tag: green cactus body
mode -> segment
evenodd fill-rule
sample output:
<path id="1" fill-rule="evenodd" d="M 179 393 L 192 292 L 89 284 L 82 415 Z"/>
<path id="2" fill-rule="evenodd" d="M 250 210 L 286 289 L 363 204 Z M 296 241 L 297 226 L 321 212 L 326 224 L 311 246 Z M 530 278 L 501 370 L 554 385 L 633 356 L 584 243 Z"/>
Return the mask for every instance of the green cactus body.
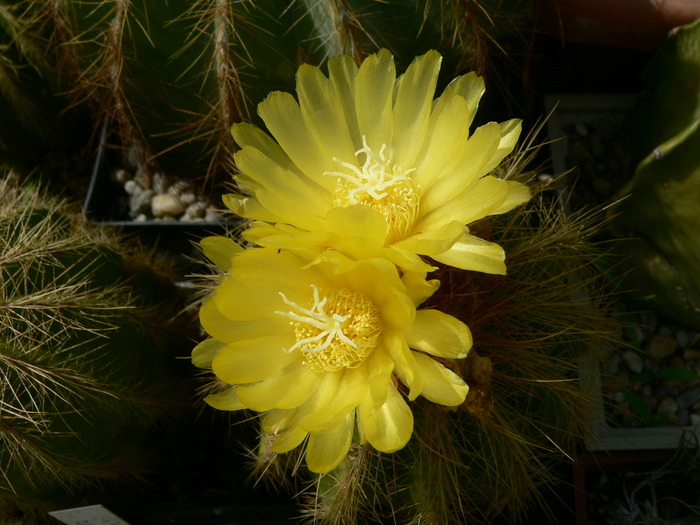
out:
<path id="1" fill-rule="evenodd" d="M 616 247 L 626 257 L 620 268 L 624 287 L 665 315 L 699 329 L 700 324 L 700 260 L 696 248 L 700 242 L 698 207 L 700 196 L 700 164 L 697 159 L 700 148 L 700 20 L 681 28 L 673 34 L 652 59 L 644 71 L 650 94 L 639 101 L 630 118 L 631 148 L 640 161 L 632 178 L 619 194 L 620 201 L 611 211 L 613 232 L 620 241 Z"/>
<path id="2" fill-rule="evenodd" d="M 639 165 L 633 179 L 622 193 L 627 197 L 618 204 L 613 225 L 620 238 L 633 237 L 633 241 L 622 241 L 619 245 L 633 263 L 626 278 L 626 284 L 639 296 L 645 298 L 663 314 L 700 329 L 700 258 L 695 248 L 700 242 L 698 203 L 700 196 L 700 164 L 697 159 L 700 148 L 700 119 L 696 121 L 685 130 L 662 144 Z"/>
<path id="3" fill-rule="evenodd" d="M 199 0 L 195 2 L 150 2 L 143 0 L 62 1 L 28 0 L 5 3 L 0 11 L 0 45 L 12 50 L 5 64 L 0 64 L 0 108 L 5 107 L 11 119 L 0 125 L 0 146 L 8 160 L 23 152 L 25 161 L 31 159 L 31 143 L 41 137 L 50 121 L 56 134 L 43 140 L 56 151 L 76 151 L 76 144 L 59 141 L 67 117 L 57 118 L 70 107 L 91 110 L 94 130 L 107 118 L 118 135 L 109 142 L 125 148 L 136 162 L 155 164 L 173 176 L 197 180 L 230 172 L 230 153 L 235 148 L 228 129 L 235 121 L 256 119 L 252 108 L 271 91 L 292 89 L 296 70 L 301 62 L 321 63 L 328 57 L 346 52 L 358 60 L 384 46 L 393 51 L 401 68 L 429 49 L 437 49 L 445 58 L 445 75 L 451 77 L 471 69 L 496 76 L 498 60 L 486 60 L 507 55 L 511 39 L 529 22 L 530 0 L 494 0 L 487 2 L 464 2 L 460 0 L 382 2 L 337 0 L 287 2 L 234 0 Z M 19 128 L 22 148 L 14 136 Z M 74 128 L 87 127 L 82 118 Z M 68 116 L 82 115 L 73 108 Z"/>
<path id="4" fill-rule="evenodd" d="M 158 454 L 153 448 L 154 430 L 173 418 L 177 405 L 183 402 L 181 376 L 168 347 L 167 325 L 171 312 L 141 299 L 126 281 L 128 265 L 116 240 L 97 230 L 86 230 L 79 220 L 71 219 L 72 209 L 57 201 L 42 198 L 33 192 L 20 189 L 5 179 L 0 185 L 0 395 L 0 516 L 8 520 L 13 510 L 50 505 L 97 483 L 135 481 L 154 465 Z M 150 270 L 152 279 L 158 272 Z"/>

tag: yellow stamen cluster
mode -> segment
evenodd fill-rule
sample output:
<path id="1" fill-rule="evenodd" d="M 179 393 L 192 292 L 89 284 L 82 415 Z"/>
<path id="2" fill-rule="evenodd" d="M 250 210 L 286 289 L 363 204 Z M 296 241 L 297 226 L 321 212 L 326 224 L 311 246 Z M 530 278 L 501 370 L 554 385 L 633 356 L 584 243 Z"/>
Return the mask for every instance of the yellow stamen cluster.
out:
<path id="1" fill-rule="evenodd" d="M 276 311 L 275 313 L 290 318 L 295 331 L 296 343 L 285 351 L 292 352 L 300 348 L 305 354 L 303 363 L 316 370 L 331 371 L 357 367 L 373 350 L 381 333 L 382 321 L 379 311 L 370 299 L 363 294 L 343 289 L 322 291 L 313 284 L 313 305 L 309 308 L 305 308 L 290 300 L 280 293 L 285 303 L 297 309 L 289 312 Z"/>
<path id="2" fill-rule="evenodd" d="M 363 136 L 363 147 L 355 152 L 355 156 L 365 154 L 365 160 L 361 169 L 351 163 L 334 158 L 333 160 L 348 171 L 325 172 L 324 175 L 337 177 L 338 184 L 334 194 L 334 206 L 344 207 L 356 204 L 366 205 L 380 212 L 385 218 L 389 226 L 386 242 L 390 244 L 402 239 L 407 235 L 418 214 L 420 199 L 420 188 L 409 175 L 415 168 L 404 170 L 399 166 L 393 164 L 388 154 L 386 145 L 382 145 L 378 154 L 373 152 Z"/>

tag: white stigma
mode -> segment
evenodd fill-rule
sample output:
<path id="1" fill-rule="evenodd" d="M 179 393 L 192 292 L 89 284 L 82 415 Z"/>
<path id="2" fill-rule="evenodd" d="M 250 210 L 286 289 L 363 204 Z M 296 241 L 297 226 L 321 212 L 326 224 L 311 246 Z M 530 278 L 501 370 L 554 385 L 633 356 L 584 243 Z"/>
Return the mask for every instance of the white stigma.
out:
<path id="1" fill-rule="evenodd" d="M 348 316 L 342 316 L 338 314 L 328 315 L 325 311 L 325 306 L 327 302 L 327 298 L 320 299 L 320 295 L 318 287 L 312 283 L 314 303 L 311 308 L 307 309 L 288 299 L 282 292 L 278 292 L 286 304 L 295 308 L 298 312 L 290 311 L 286 312 L 280 311 L 275 311 L 276 314 L 286 317 L 297 323 L 305 323 L 319 330 L 319 333 L 311 337 L 301 339 L 284 352 L 290 353 L 300 347 L 306 352 L 315 353 L 325 350 L 330 347 L 336 337 L 353 348 L 357 349 L 357 344 L 346 336 L 343 332 L 343 324 L 348 320 Z M 310 347 L 309 345 L 323 341 L 324 342 L 316 346 Z"/>
<path id="2" fill-rule="evenodd" d="M 357 157 L 364 152 L 365 160 L 363 166 L 359 168 L 353 164 L 333 157 L 333 160 L 352 173 L 347 173 L 334 171 L 323 172 L 328 176 L 335 176 L 351 183 L 354 187 L 348 191 L 347 197 L 350 202 L 356 204 L 361 203 L 356 195 L 363 193 L 370 195 L 374 200 L 381 200 L 390 194 L 386 191 L 400 181 L 409 180 L 406 175 L 416 170 L 412 168 L 404 172 L 399 168 L 391 165 L 391 159 L 387 154 L 387 144 L 382 145 L 378 154 L 373 152 L 367 143 L 366 136 L 363 135 L 363 147 L 353 154 Z"/>

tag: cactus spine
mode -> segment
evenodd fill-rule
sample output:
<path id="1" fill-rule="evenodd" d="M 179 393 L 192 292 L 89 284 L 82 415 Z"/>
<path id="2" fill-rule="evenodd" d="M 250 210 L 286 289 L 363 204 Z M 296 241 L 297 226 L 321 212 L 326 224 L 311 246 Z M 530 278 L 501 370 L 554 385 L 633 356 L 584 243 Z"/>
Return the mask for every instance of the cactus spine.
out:
<path id="1" fill-rule="evenodd" d="M 70 206 L 13 183 L 9 175 L 0 182 L 0 368 L 0 518 L 4 521 L 64 501 L 68 494 L 79 495 L 86 487 L 115 482 L 136 481 L 154 466 L 158 455 L 151 441 L 157 428 L 171 419 L 184 401 L 180 373 L 174 362 L 167 335 L 170 312 L 150 297 L 146 287 L 126 279 L 131 271 L 153 281 L 159 275 L 154 268 L 143 267 L 143 259 L 123 255 L 124 249 L 106 230 L 88 229 Z"/>

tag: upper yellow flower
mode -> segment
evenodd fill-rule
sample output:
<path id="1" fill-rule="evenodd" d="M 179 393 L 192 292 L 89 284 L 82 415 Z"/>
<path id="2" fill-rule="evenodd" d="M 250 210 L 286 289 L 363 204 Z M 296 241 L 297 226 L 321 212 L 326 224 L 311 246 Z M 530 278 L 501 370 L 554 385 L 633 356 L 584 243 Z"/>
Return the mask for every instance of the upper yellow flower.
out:
<path id="1" fill-rule="evenodd" d="M 454 79 L 439 98 L 433 100 L 441 58 L 434 50 L 416 59 L 398 80 L 392 56 L 386 49 L 368 57 L 359 68 L 348 55 L 330 59 L 327 78 L 318 68 L 302 64 L 297 73 L 298 102 L 290 93 L 272 92 L 257 108 L 273 139 L 253 124 L 239 123 L 231 131 L 242 149 L 235 154 L 239 187 L 249 195 L 226 195 L 225 202 L 236 214 L 259 221 L 244 236 L 258 245 L 321 250 L 330 247 L 355 259 L 384 257 L 404 270 L 426 271 L 432 268 L 420 259 L 419 254 L 458 268 L 505 274 L 504 253 L 500 246 L 471 235 L 465 226 L 488 215 L 503 213 L 528 200 L 531 194 L 525 185 L 488 175 L 514 147 L 520 132 L 519 120 L 485 124 L 470 134 L 470 127 L 484 88 L 483 80 L 472 73 Z"/>
<path id="2" fill-rule="evenodd" d="M 442 405 L 455 406 L 464 402 L 468 387 L 461 378 L 431 357 L 464 358 L 473 344 L 468 327 L 450 315 L 434 310 L 416 310 L 416 306 L 434 292 L 439 284 L 413 272 L 400 277 L 395 265 L 383 259 L 354 261 L 332 250 L 310 265 L 313 256 L 267 248 L 240 249 L 232 240 L 213 236 L 202 240 L 205 254 L 228 272 L 213 295 L 200 308 L 200 321 L 210 337 L 193 350 L 194 365 L 211 368 L 221 381 L 233 385 L 229 390 L 206 398 L 213 407 L 225 410 L 250 409 L 263 412 L 263 428 L 274 437 L 272 448 L 274 452 L 288 452 L 308 438 L 306 461 L 312 472 L 328 472 L 337 466 L 347 454 L 354 435 L 382 452 L 392 452 L 405 446 L 413 431 L 413 415 L 397 387 L 400 380 L 407 388 L 409 401 L 420 395 Z"/>

